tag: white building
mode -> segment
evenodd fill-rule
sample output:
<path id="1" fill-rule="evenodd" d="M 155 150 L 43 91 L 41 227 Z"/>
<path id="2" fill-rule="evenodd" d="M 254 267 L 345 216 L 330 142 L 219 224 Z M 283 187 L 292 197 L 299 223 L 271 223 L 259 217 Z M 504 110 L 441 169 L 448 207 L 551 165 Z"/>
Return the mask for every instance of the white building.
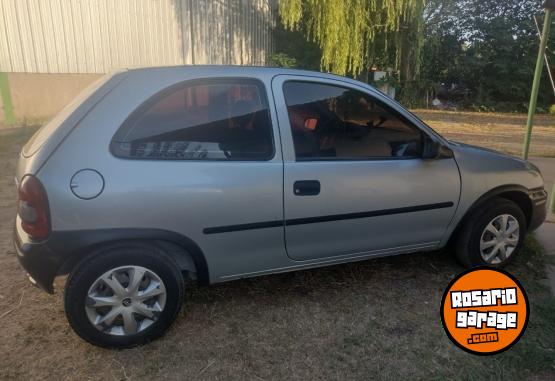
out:
<path id="1" fill-rule="evenodd" d="M 272 49 L 272 30 L 275 24 L 275 0 L 0 0 L 0 72 L 6 73 L 10 87 L 14 113 L 17 119 L 39 119 L 49 116 L 73 97 L 78 90 L 102 73 L 125 68 L 166 65 L 205 64 L 264 65 Z M 42 93 L 45 86 L 50 87 L 50 93 Z"/>

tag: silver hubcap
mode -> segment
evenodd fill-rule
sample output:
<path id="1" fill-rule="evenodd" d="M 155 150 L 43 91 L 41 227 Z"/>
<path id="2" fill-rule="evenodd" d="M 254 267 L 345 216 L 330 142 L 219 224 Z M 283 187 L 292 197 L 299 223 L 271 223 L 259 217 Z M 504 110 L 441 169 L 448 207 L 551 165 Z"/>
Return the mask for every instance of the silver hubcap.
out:
<path id="1" fill-rule="evenodd" d="M 487 225 L 482 234 L 480 242 L 480 249 L 481 255 L 484 261 L 489 264 L 498 264 L 504 262 L 514 251 L 519 241 L 519 224 L 516 218 L 508 214 L 504 214 L 496 217 Z"/>
<path id="2" fill-rule="evenodd" d="M 164 284 L 158 275 L 148 269 L 138 266 L 126 266 L 116 268 L 108 271 L 98 278 L 89 289 L 85 308 L 88 319 L 97 329 L 107 334 L 123 336 L 137 333 L 145 329 L 157 320 L 166 305 L 166 290 Z"/>

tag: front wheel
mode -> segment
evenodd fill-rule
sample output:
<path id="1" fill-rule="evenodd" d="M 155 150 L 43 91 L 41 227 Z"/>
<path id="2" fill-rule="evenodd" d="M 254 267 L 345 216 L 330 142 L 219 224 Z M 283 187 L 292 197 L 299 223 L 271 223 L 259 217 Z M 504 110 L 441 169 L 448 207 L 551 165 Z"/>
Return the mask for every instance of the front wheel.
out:
<path id="1" fill-rule="evenodd" d="M 485 206 L 475 211 L 467 217 L 456 242 L 456 254 L 459 261 L 467 268 L 485 265 L 495 267 L 502 267 L 511 261 L 520 250 L 526 233 L 526 218 L 519 206 L 512 201 L 501 198 L 494 198 Z"/>
<path id="2" fill-rule="evenodd" d="M 184 283 L 182 275 L 172 259 L 157 249 L 139 245 L 137 246 L 115 247 L 92 255 L 78 266 L 70 275 L 65 288 L 65 308 L 68 321 L 77 334 L 87 341 L 95 345 L 111 348 L 128 348 L 148 342 L 163 334 L 176 317 L 183 301 Z"/>

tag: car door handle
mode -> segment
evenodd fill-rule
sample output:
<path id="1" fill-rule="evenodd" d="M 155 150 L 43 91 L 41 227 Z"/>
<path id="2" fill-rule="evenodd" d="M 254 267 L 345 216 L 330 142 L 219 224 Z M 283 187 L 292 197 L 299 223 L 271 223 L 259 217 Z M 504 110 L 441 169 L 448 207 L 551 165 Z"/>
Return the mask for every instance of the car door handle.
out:
<path id="1" fill-rule="evenodd" d="M 296 181 L 294 184 L 294 194 L 297 196 L 312 196 L 319 195 L 321 186 L 319 181 L 315 180 L 306 180 L 302 181 Z"/>

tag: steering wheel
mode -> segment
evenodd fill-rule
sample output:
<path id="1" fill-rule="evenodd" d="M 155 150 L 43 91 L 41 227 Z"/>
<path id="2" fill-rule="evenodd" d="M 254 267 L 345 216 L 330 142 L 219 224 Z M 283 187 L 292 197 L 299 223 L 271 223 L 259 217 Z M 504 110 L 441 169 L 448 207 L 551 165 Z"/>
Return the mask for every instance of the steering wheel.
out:
<path id="1" fill-rule="evenodd" d="M 374 124 L 374 122 L 372 120 L 367 123 L 367 126 L 370 128 L 378 128 L 384 124 L 388 119 L 388 118 L 382 115 L 380 115 L 379 120 L 380 121 L 376 124 Z"/>

